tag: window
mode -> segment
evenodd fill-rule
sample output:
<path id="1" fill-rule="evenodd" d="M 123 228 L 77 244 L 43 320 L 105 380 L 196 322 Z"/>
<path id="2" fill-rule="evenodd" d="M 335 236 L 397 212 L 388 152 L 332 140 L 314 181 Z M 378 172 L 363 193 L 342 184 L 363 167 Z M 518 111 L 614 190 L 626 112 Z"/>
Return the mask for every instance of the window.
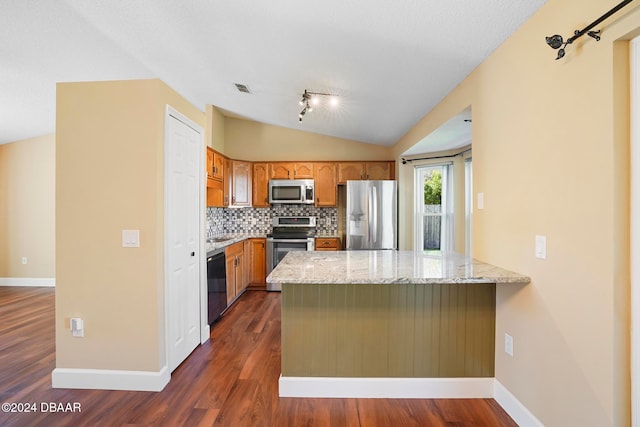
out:
<path id="1" fill-rule="evenodd" d="M 416 198 L 415 203 L 416 211 L 415 215 L 416 223 L 414 241 L 414 250 L 438 253 L 442 251 L 453 251 L 453 226 L 452 167 L 452 163 L 415 167 L 415 192 Z"/>

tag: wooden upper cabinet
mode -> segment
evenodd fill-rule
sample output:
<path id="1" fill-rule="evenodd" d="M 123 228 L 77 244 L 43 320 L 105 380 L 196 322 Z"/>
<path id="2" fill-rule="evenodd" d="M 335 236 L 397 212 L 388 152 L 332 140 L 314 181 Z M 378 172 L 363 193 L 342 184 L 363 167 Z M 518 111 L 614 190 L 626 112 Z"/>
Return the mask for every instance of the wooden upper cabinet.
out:
<path id="1" fill-rule="evenodd" d="M 383 162 L 344 162 L 338 163 L 338 183 L 343 184 L 348 180 L 387 180 L 394 179 L 394 162 L 385 161 Z"/>
<path id="2" fill-rule="evenodd" d="M 223 180 L 224 175 L 225 171 L 224 164 L 225 157 L 219 153 L 214 151 L 212 166 L 213 167 L 212 172 L 212 179 Z"/>
<path id="3" fill-rule="evenodd" d="M 293 179 L 293 163 L 269 163 L 269 179 Z"/>
<path id="4" fill-rule="evenodd" d="M 252 166 L 250 162 L 246 162 L 233 160 L 231 162 L 231 182 L 232 196 L 231 205 L 241 207 L 250 207 L 252 203 Z"/>
<path id="5" fill-rule="evenodd" d="M 213 171 L 214 151 L 212 148 L 207 146 L 206 149 L 206 168 L 207 178 L 212 178 Z"/>
<path id="6" fill-rule="evenodd" d="M 228 192 L 229 188 L 229 182 L 228 178 L 229 168 L 228 169 L 229 159 L 207 146 L 206 151 L 207 190 L 207 206 L 216 207 L 221 207 L 228 206 L 229 196 Z"/>
<path id="7" fill-rule="evenodd" d="M 372 180 L 387 180 L 394 179 L 394 162 L 367 162 L 366 165 L 366 173 L 367 179 Z"/>
<path id="8" fill-rule="evenodd" d="M 223 159 L 224 176 L 223 174 L 223 198 L 222 207 L 228 207 L 230 203 L 231 197 L 232 188 L 231 171 L 231 160 L 225 157 Z"/>
<path id="9" fill-rule="evenodd" d="M 314 164 L 315 195 L 316 199 L 314 204 L 319 207 L 337 206 L 337 164 L 332 162 L 319 162 Z"/>
<path id="10" fill-rule="evenodd" d="M 269 163 L 253 163 L 252 194 L 253 194 L 252 203 L 253 207 L 269 207 L 268 189 L 269 173 Z"/>
<path id="11" fill-rule="evenodd" d="M 314 171 L 313 162 L 299 162 L 293 163 L 285 162 L 269 163 L 269 179 L 312 179 Z"/>
<path id="12" fill-rule="evenodd" d="M 293 177 L 295 179 L 314 179 L 314 163 L 310 162 L 304 163 L 293 163 L 293 171 L 294 169 Z"/>
<path id="13" fill-rule="evenodd" d="M 350 162 L 346 163 L 338 163 L 338 183 L 346 183 L 347 180 L 360 180 L 365 179 L 365 168 L 364 163 L 356 162 Z"/>

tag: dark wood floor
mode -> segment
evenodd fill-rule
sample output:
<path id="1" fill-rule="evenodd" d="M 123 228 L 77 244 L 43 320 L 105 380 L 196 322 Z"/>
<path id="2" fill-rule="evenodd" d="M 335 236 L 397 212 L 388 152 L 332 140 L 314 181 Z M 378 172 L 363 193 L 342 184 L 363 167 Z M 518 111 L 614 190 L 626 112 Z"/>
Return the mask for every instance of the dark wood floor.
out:
<path id="1" fill-rule="evenodd" d="M 516 425 L 493 399 L 307 399 L 278 397 L 278 379 L 280 372 L 280 294 L 252 291 L 246 293 L 211 331 L 211 340 L 196 349 L 188 359 L 173 373 L 171 381 L 161 393 L 141 392 L 51 389 L 51 371 L 55 368 L 54 288 L 34 288 L 0 287 L 0 403 L 18 404 L 35 403 L 38 412 L 17 414 L 0 412 L 0 426 L 253 426 L 512 426 Z M 41 413 L 41 404 L 80 404 L 81 413 Z"/>

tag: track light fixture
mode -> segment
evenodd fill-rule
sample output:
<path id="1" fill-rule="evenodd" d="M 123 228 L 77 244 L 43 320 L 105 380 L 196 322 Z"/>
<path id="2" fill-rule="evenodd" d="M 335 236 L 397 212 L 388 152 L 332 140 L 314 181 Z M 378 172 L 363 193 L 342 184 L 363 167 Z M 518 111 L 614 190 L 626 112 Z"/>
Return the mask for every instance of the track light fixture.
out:
<path id="1" fill-rule="evenodd" d="M 546 37 L 546 42 L 553 50 L 558 49 L 556 60 L 562 59 L 565 55 L 565 49 L 567 45 L 571 44 L 580 37 L 586 34 L 598 41 L 600 41 L 600 30 L 593 30 L 591 29 L 621 9 L 634 0 L 624 0 L 583 29 L 574 31 L 574 35 L 570 38 L 564 41 L 562 36 L 557 34 L 555 35 Z"/>
<path id="2" fill-rule="evenodd" d="M 318 105 L 321 97 L 328 97 L 331 106 L 336 106 L 338 102 L 337 99 L 337 95 L 326 93 L 309 91 L 305 89 L 301 99 L 299 103 L 303 108 L 299 114 L 299 122 L 302 122 L 303 116 L 308 112 L 313 112 L 313 106 Z"/>

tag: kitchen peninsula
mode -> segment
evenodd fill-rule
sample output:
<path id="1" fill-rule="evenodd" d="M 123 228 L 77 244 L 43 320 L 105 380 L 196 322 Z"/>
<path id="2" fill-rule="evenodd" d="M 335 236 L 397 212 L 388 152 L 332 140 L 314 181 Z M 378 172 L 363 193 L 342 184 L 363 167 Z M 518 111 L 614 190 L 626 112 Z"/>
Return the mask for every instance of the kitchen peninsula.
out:
<path id="1" fill-rule="evenodd" d="M 458 254 L 431 255 L 409 251 L 340 251 L 336 252 L 290 252 L 269 276 L 267 282 L 280 284 L 282 291 L 282 372 L 280 380 L 280 396 L 317 397 L 481 397 L 490 396 L 494 378 L 496 286 L 523 285 L 531 282 L 528 277 L 471 259 Z"/>

